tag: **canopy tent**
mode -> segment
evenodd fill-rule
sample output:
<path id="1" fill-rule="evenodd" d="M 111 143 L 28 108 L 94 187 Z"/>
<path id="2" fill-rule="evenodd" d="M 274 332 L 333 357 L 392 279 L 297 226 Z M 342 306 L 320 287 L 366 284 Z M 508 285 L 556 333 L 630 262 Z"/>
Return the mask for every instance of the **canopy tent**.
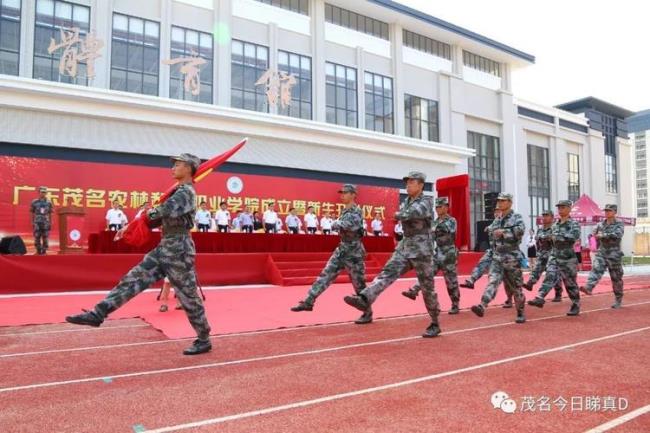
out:
<path id="1" fill-rule="evenodd" d="M 582 225 L 584 226 L 595 225 L 599 222 L 605 220 L 604 210 L 592 199 L 584 193 L 574 204 L 571 210 L 571 217 Z M 616 217 L 626 225 L 634 226 L 636 223 L 636 218 L 619 216 Z M 542 221 L 541 217 L 537 217 L 537 224 L 541 225 Z M 556 218 L 559 217 L 556 212 Z"/>

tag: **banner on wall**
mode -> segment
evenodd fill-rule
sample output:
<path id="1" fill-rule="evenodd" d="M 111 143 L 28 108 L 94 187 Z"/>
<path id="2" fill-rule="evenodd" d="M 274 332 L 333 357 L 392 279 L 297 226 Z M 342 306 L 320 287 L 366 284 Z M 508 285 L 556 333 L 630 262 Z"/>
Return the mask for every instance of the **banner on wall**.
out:
<path id="1" fill-rule="evenodd" d="M 0 236 L 20 235 L 28 246 L 33 249 L 33 237 L 29 211 L 32 200 L 37 198 L 39 186 L 45 186 L 55 209 L 64 206 L 84 208 L 85 216 L 81 227 L 75 227 L 81 236 L 76 242 L 86 246 L 88 234 L 106 229 L 105 215 L 113 200 L 119 200 L 128 219 L 132 220 L 142 204 L 157 199 L 169 185 L 172 171 L 167 168 L 118 164 L 74 161 L 8 156 L 0 156 L 0 169 L 3 175 L 0 179 Z M 210 210 L 217 211 L 221 202 L 225 202 L 233 214 L 247 206 L 253 211 L 263 212 L 269 203 L 276 203 L 279 215 L 284 218 L 292 207 L 296 208 L 298 215 L 304 215 L 308 206 L 313 206 L 317 215 L 322 216 L 325 211 L 338 215 L 343 207 L 337 192 L 341 184 L 332 182 L 284 177 L 214 172 L 196 186 L 198 202 L 205 200 Z M 358 200 L 368 224 L 377 212 L 384 221 L 384 232 L 393 235 L 393 215 L 399 208 L 399 192 L 398 188 L 358 185 Z M 57 216 L 53 215 L 50 246 L 57 249 L 59 236 Z"/>

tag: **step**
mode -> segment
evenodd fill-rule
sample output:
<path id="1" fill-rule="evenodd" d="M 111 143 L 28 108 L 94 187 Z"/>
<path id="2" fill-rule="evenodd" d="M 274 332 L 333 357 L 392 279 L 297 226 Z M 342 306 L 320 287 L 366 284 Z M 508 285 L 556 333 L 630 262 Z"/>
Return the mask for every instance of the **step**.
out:
<path id="1" fill-rule="evenodd" d="M 323 261 L 314 261 L 292 262 L 274 262 L 275 266 L 280 270 L 291 269 L 313 269 L 318 268 L 319 270 L 324 268 L 327 263 L 327 259 Z M 370 260 L 366 262 L 366 266 L 369 267 L 373 266 L 376 267 L 379 265 L 374 261 Z"/>
<path id="2" fill-rule="evenodd" d="M 287 269 L 279 270 L 283 278 L 294 277 L 310 276 L 315 275 L 319 275 L 323 268 L 305 268 Z M 366 266 L 366 274 L 377 274 L 382 269 L 377 266 Z M 341 272 L 347 274 L 346 270 Z"/>
<path id="3" fill-rule="evenodd" d="M 316 280 L 318 276 L 314 274 L 314 276 L 304 277 L 300 277 L 282 278 L 282 284 L 284 286 L 309 285 L 313 284 Z M 350 277 L 346 274 L 340 274 L 333 283 L 350 283 Z M 376 276 L 376 274 L 366 274 L 366 282 L 372 281 Z"/>

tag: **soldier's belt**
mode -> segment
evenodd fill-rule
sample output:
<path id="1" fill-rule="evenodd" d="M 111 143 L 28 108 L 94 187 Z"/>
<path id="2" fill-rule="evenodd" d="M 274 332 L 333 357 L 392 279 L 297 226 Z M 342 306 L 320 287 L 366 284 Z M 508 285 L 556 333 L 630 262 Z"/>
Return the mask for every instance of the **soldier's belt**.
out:
<path id="1" fill-rule="evenodd" d="M 173 228 L 163 229 L 163 237 L 169 237 L 183 235 L 189 235 L 190 231 L 189 229 L 179 227 L 177 228 Z"/>

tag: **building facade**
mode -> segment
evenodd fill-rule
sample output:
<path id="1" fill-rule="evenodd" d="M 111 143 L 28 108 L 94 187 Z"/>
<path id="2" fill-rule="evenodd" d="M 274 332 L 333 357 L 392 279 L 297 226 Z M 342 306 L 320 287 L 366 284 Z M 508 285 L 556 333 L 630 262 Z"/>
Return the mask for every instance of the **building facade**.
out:
<path id="1" fill-rule="evenodd" d="M 637 254 L 650 255 L 650 218 L 648 206 L 648 169 L 650 169 L 650 160 L 648 157 L 648 152 L 650 148 L 650 110 L 644 110 L 627 118 L 627 122 L 630 140 L 634 143 L 635 151 L 635 164 L 634 168 L 635 178 L 635 195 L 636 201 L 635 214 L 637 218 L 637 223 L 634 250 Z"/>
<path id="2" fill-rule="evenodd" d="M 401 176 L 412 170 L 425 171 L 431 180 L 467 173 L 470 177 L 470 207 L 472 232 L 485 213 L 484 193 L 504 190 L 515 193 L 515 206 L 532 224 L 536 215 L 559 199 L 588 193 L 598 202 L 624 203 L 602 176 L 608 159 L 600 150 L 605 140 L 586 117 L 516 99 L 512 93 L 512 71 L 534 64 L 534 56 L 389 0 L 346 2 L 339 0 L 37 0 L 0 0 L 0 153 L 36 157 L 47 155 L 57 158 L 107 160 L 157 165 L 163 156 L 186 151 L 207 159 L 247 135 L 251 141 L 224 169 L 239 172 L 402 188 Z M 615 141 L 616 191 L 624 191 L 628 181 L 622 174 L 631 152 L 622 141 Z M 80 49 L 70 52 L 74 41 Z"/>

